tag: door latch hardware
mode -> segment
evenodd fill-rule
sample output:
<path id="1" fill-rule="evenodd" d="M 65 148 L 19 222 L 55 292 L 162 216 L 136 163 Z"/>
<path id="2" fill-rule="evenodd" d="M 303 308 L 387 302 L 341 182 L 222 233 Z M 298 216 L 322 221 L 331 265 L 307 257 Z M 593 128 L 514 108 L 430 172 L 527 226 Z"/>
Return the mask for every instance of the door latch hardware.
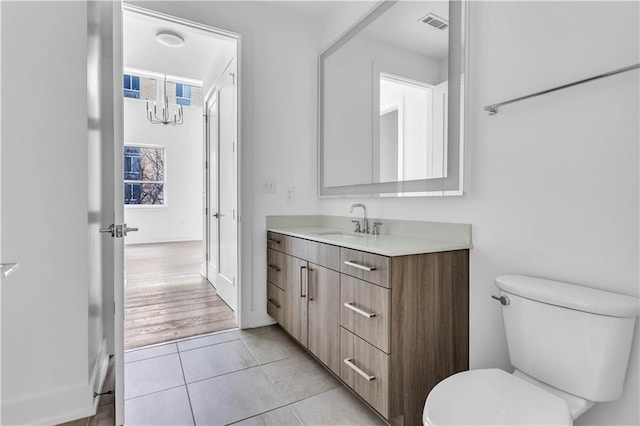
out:
<path id="1" fill-rule="evenodd" d="M 117 225 L 112 224 L 107 228 L 100 228 L 99 232 L 104 233 L 110 233 L 111 237 L 120 238 L 126 237 L 129 232 L 136 232 L 140 229 L 127 227 L 127 224 Z"/>

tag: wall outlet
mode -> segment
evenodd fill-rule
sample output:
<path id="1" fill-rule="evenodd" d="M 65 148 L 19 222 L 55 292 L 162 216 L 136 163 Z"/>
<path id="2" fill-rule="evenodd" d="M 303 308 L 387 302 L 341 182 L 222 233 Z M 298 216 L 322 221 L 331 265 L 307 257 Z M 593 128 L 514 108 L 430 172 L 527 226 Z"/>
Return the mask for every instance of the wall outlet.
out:
<path id="1" fill-rule="evenodd" d="M 289 201 L 294 201 L 295 199 L 295 189 L 292 187 L 288 188 L 287 189 L 286 196 L 286 200 Z"/>
<path id="2" fill-rule="evenodd" d="M 276 180 L 273 178 L 266 178 L 263 185 L 263 193 L 275 193 L 276 191 Z"/>

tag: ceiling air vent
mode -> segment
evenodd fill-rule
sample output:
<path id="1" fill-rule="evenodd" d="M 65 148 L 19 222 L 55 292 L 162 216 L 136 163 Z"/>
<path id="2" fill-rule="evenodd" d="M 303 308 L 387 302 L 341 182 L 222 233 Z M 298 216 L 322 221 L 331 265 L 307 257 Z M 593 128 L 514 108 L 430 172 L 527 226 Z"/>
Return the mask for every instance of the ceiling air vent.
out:
<path id="1" fill-rule="evenodd" d="M 449 27 L 448 21 L 435 15 L 436 14 L 429 13 L 424 17 L 420 19 L 420 21 L 433 27 L 437 29 L 442 30 L 443 30 Z"/>

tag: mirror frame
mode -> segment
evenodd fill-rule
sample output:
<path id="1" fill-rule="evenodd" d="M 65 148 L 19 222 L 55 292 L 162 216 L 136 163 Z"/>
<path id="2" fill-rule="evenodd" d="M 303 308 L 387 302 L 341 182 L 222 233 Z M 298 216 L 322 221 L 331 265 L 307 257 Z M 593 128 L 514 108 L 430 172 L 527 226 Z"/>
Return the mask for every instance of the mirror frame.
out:
<path id="1" fill-rule="evenodd" d="M 464 170 L 466 146 L 466 126 L 468 103 L 468 16 L 469 0 L 449 0 L 449 19 L 450 23 L 449 46 L 449 86 L 448 99 L 449 117 L 457 117 L 459 120 L 448 120 L 447 141 L 455 140 L 460 143 L 447 143 L 447 177 L 396 182 L 389 182 L 327 187 L 324 184 L 324 70 L 325 60 L 399 1 L 397 0 L 383 0 L 319 55 L 318 68 L 318 115 L 317 168 L 318 198 L 331 198 L 353 196 L 392 197 L 439 196 L 464 195 Z M 455 104 L 450 101 L 460 99 Z"/>

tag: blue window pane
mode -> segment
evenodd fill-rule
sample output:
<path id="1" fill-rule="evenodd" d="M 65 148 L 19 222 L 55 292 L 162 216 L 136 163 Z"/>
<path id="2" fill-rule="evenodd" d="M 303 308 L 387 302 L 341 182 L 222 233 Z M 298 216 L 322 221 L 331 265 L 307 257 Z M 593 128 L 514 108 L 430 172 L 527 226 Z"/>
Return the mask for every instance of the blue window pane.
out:
<path id="1" fill-rule="evenodd" d="M 132 79 L 132 89 L 138 91 L 140 90 L 140 77 L 136 76 L 133 76 Z"/>
<path id="2" fill-rule="evenodd" d="M 131 89 L 131 76 L 125 74 L 123 77 L 123 85 L 124 89 Z"/>
<path id="3" fill-rule="evenodd" d="M 183 85 L 181 84 L 176 84 L 176 97 L 182 97 L 183 89 Z"/>
<path id="4" fill-rule="evenodd" d="M 142 178 L 140 147 L 125 147 L 124 160 L 124 180 L 142 180 Z"/>
<path id="5" fill-rule="evenodd" d="M 180 105 L 189 106 L 190 106 L 190 99 L 182 98 L 176 98 L 176 104 Z"/>
<path id="6" fill-rule="evenodd" d="M 140 97 L 140 92 L 138 91 L 131 90 L 125 89 L 124 92 L 124 97 L 131 98 L 139 99 Z"/>
<path id="7" fill-rule="evenodd" d="M 124 204 L 141 204 L 141 198 L 142 184 L 136 183 L 124 183 Z"/>

